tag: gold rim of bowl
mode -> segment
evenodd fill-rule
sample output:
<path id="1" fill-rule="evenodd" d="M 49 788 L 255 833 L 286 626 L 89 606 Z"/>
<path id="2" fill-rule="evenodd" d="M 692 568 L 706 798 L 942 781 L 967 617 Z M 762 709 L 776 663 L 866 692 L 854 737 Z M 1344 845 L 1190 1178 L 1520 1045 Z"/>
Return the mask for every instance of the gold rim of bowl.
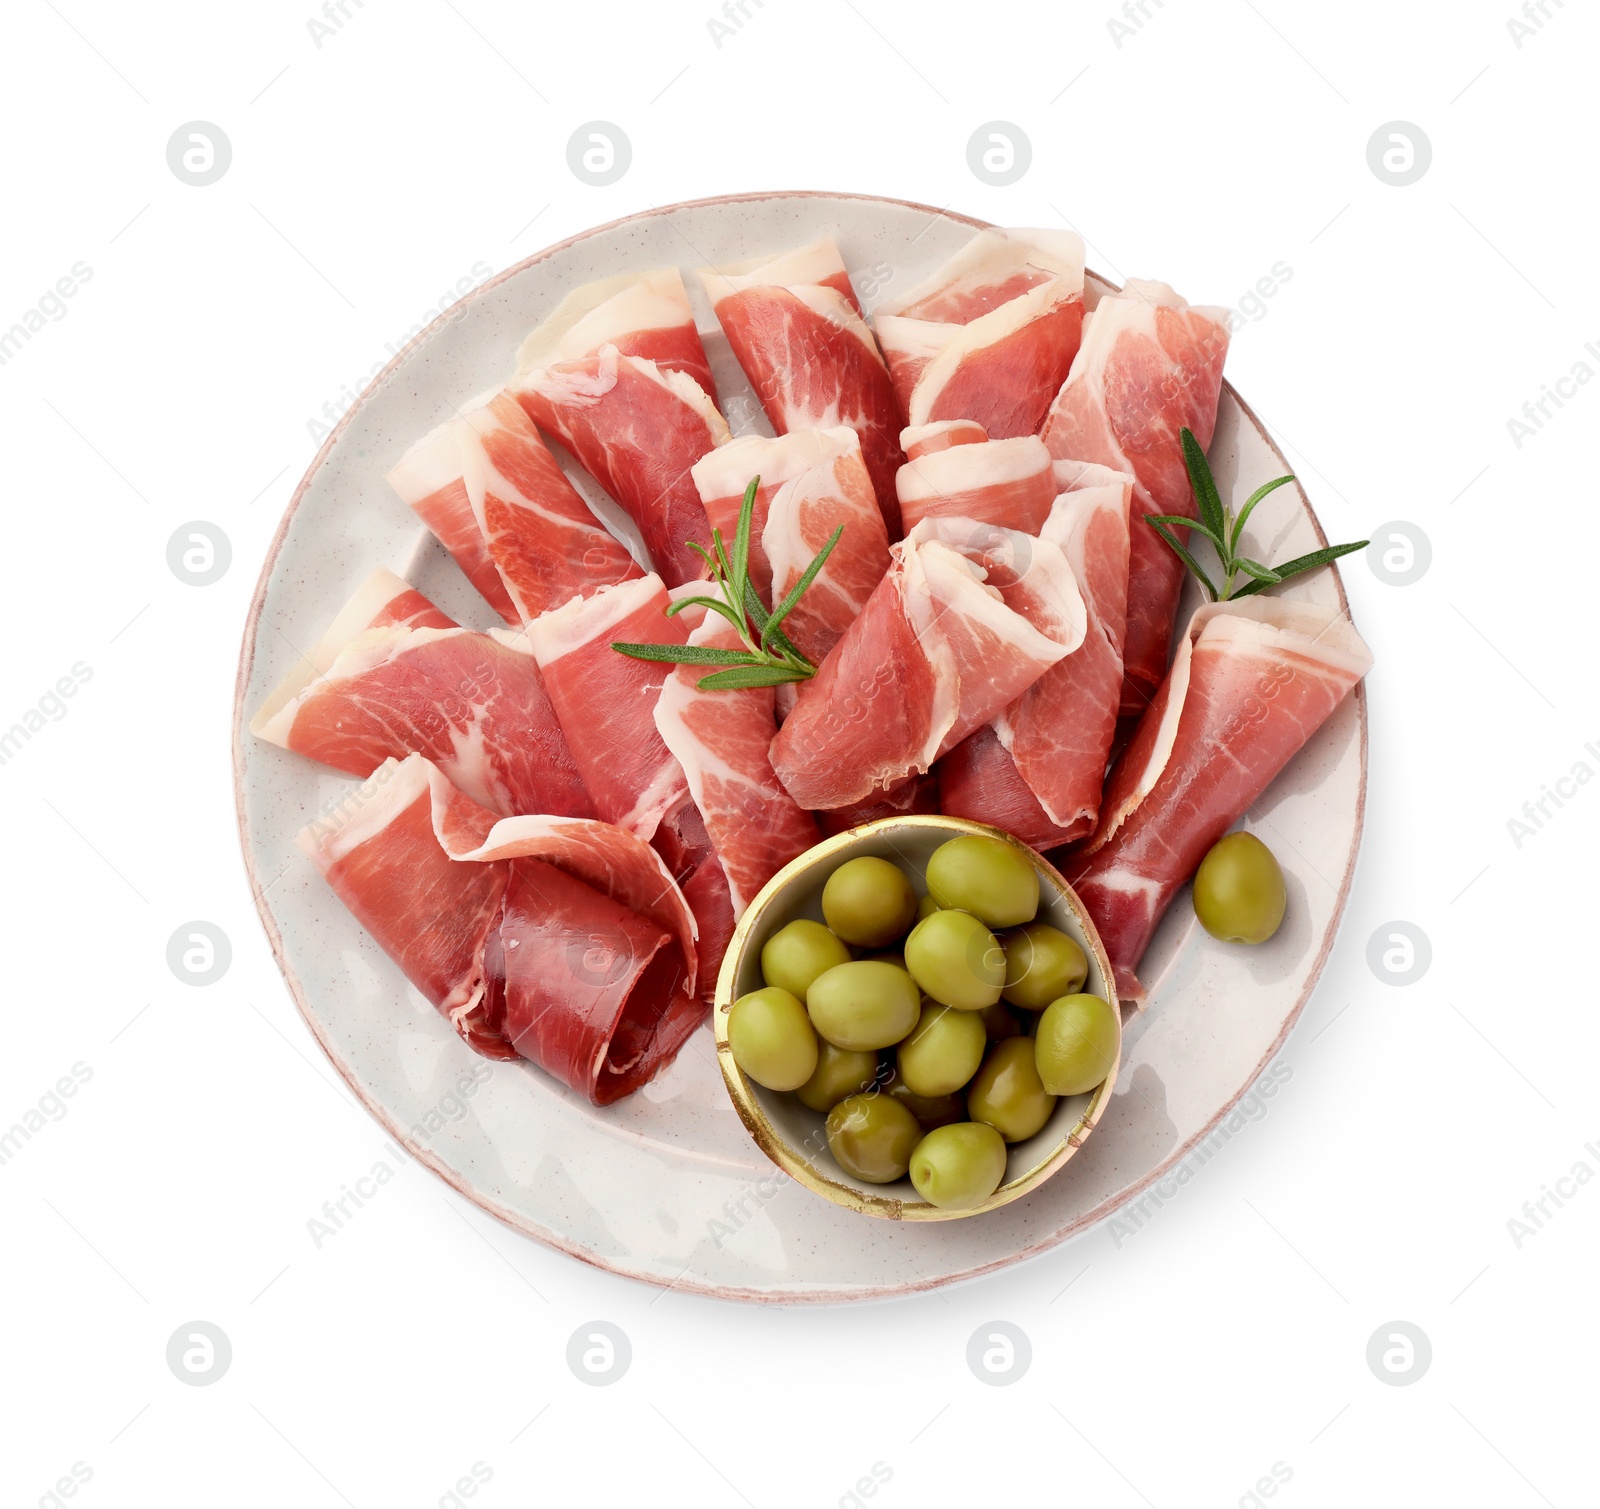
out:
<path id="1" fill-rule="evenodd" d="M 735 1063 L 727 1037 L 728 1014 L 743 961 L 772 903 L 795 879 L 833 866 L 869 837 L 890 837 L 898 832 L 940 832 L 952 835 L 975 834 L 999 838 L 1025 854 L 1039 873 L 1042 885 L 1053 891 L 1075 919 L 1101 976 L 1105 997 L 1121 1019 L 1113 972 L 1096 928 L 1073 888 L 1041 854 L 1003 830 L 964 819 L 937 815 L 910 815 L 877 820 L 823 840 L 778 872 L 760 892 L 737 923 L 719 974 L 712 1015 L 718 1061 L 728 1092 L 748 1133 L 766 1156 L 801 1184 L 836 1204 L 869 1216 L 898 1221 L 943 1221 L 980 1215 L 1001 1207 L 1034 1190 L 1066 1164 L 1088 1138 L 1109 1103 L 1120 1067 L 1121 1034 L 1116 1058 L 1107 1077 L 1093 1093 L 1087 1107 L 1056 1144 L 1028 1169 L 1002 1183 L 982 1205 L 960 1210 L 943 1209 L 925 1201 L 864 1192 L 829 1176 L 791 1142 L 768 1116 L 753 1085 Z"/>

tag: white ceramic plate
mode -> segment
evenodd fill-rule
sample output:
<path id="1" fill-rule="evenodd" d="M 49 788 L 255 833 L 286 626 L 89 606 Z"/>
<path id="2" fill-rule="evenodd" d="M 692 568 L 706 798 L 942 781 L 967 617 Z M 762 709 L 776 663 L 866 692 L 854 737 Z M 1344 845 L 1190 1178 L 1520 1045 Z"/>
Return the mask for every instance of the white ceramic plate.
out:
<path id="1" fill-rule="evenodd" d="M 401 572 L 461 622 L 488 627 L 493 616 L 383 480 L 400 453 L 461 401 L 510 376 L 518 343 L 576 285 L 629 269 L 720 264 L 834 234 L 867 308 L 925 275 L 963 244 L 980 222 L 900 201 L 850 195 L 782 194 L 724 198 L 664 208 L 593 230 L 540 253 L 473 292 L 398 355 L 339 424 L 300 483 L 268 554 L 244 634 L 235 713 L 235 779 L 243 852 L 266 931 L 297 1005 L 329 1058 L 377 1120 L 450 1184 L 513 1227 L 574 1256 L 639 1280 L 734 1299 L 786 1302 L 881 1298 L 941 1285 L 1020 1262 L 1105 1218 L 1175 1166 L 1226 1115 L 1280 1047 L 1311 991 L 1334 940 L 1359 845 L 1365 796 L 1366 706 L 1360 687 L 1277 780 L 1251 817 L 1284 863 L 1290 899 L 1286 923 L 1270 944 L 1248 951 L 1203 943 L 1184 896 L 1171 907 L 1140 973 L 1154 986 L 1148 1009 L 1128 1022 L 1117 1092 L 1085 1149 L 1038 1191 L 978 1220 L 909 1225 L 872 1221 L 822 1200 L 777 1172 L 747 1137 L 722 1084 L 708 1027 L 700 1030 L 668 1070 L 629 1101 L 598 1111 L 526 1064 L 491 1064 L 471 1052 L 358 925 L 293 846 L 295 831 L 343 798 L 353 781 L 249 736 L 244 723 L 375 564 Z M 1290 470 L 1250 410 L 1225 387 L 1211 457 L 1221 491 L 1237 503 L 1261 482 Z M 1250 554 L 1266 560 L 1294 557 L 1327 542 L 1298 487 L 1285 487 L 1252 519 Z M 734 432 L 767 427 L 696 289 L 701 326 Z M 1284 595 L 1346 607 L 1335 570 L 1296 580 Z"/>

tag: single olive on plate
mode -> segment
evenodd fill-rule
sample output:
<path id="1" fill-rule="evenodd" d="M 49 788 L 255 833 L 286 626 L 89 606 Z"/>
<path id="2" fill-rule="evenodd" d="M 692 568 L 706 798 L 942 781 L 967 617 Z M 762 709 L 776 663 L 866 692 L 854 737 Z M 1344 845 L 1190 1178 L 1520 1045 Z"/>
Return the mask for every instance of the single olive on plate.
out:
<path id="1" fill-rule="evenodd" d="M 923 1007 L 916 1027 L 898 1046 L 896 1062 L 900 1077 L 915 1094 L 931 1097 L 947 1095 L 964 1087 L 978 1069 L 984 1055 L 986 1036 L 981 1015 L 931 1003 Z"/>
<path id="2" fill-rule="evenodd" d="M 925 1131 L 954 1122 L 967 1120 L 966 1097 L 959 1091 L 935 1097 L 919 1095 L 911 1091 L 895 1070 L 890 1072 L 888 1078 L 880 1084 L 880 1092 L 894 1098 L 910 1110 Z"/>
<path id="3" fill-rule="evenodd" d="M 987 1038 L 991 1041 L 998 1041 L 1023 1035 L 1023 1027 L 1016 1014 L 1002 1002 L 985 1008 L 978 1014 L 982 1020 Z"/>
<path id="4" fill-rule="evenodd" d="M 804 1005 L 792 992 L 770 985 L 740 997 L 728 1010 L 727 1039 L 736 1064 L 746 1075 L 768 1089 L 784 1091 L 804 1086 L 818 1067 L 818 1040 Z"/>
<path id="5" fill-rule="evenodd" d="M 1117 1013 L 1104 998 L 1090 994 L 1073 994 L 1051 1003 L 1040 1018 L 1034 1043 L 1036 1067 L 1043 1088 L 1053 1095 L 1085 1094 L 1105 1081 L 1116 1061 L 1120 1043 L 1120 1023 Z"/>
<path id="6" fill-rule="evenodd" d="M 813 981 L 826 970 L 849 960 L 851 956 L 846 944 L 822 924 L 808 919 L 798 919 L 787 924 L 772 935 L 762 947 L 760 956 L 761 974 L 766 984 L 783 988 L 803 1001 Z"/>
<path id="7" fill-rule="evenodd" d="M 937 911 L 916 925 L 905 945 L 906 966 L 918 986 L 939 1003 L 975 1012 L 998 1002 L 1005 977 L 1005 955 L 995 937 L 979 918 L 966 911 L 950 909 Z"/>
<path id="8" fill-rule="evenodd" d="M 848 944 L 881 950 L 901 938 L 916 920 L 917 899 L 906 876 L 897 866 L 881 858 L 862 856 L 847 861 L 830 875 L 822 891 L 821 905 L 828 927 Z"/>
<path id="9" fill-rule="evenodd" d="M 997 1189 L 1005 1174 L 1007 1158 L 1003 1138 L 993 1126 L 979 1122 L 959 1122 L 931 1130 L 917 1145 L 911 1157 L 909 1171 L 912 1183 L 926 1201 L 943 1209 L 971 1209 L 981 1204 Z"/>
<path id="10" fill-rule="evenodd" d="M 1051 1001 L 1080 990 L 1087 976 L 1088 960 L 1081 946 L 1069 935 L 1046 923 L 1036 921 L 1007 935 L 1002 941 L 1006 959 L 1006 978 L 1001 998 L 1014 1005 L 1031 1010 L 1043 1010 Z"/>
<path id="11" fill-rule="evenodd" d="M 878 1075 L 879 1065 L 877 1052 L 840 1049 L 824 1039 L 819 1042 L 816 1068 L 810 1078 L 796 1090 L 797 1098 L 811 1110 L 825 1114 L 843 1099 L 869 1089 Z"/>
<path id="12" fill-rule="evenodd" d="M 843 1170 L 866 1183 L 890 1183 L 905 1176 L 914 1149 L 925 1133 L 910 1110 L 893 1098 L 882 1094 L 861 1094 L 847 1098 L 832 1109 L 827 1117 L 826 1132 L 830 1151 Z"/>
<path id="13" fill-rule="evenodd" d="M 992 1125 L 1007 1142 L 1021 1141 L 1034 1135 L 1044 1126 L 1056 1104 L 1056 1097 L 1044 1088 L 1035 1060 L 1035 1042 L 1032 1038 L 1020 1037 L 992 1044 L 968 1091 L 969 1117 Z"/>
<path id="14" fill-rule="evenodd" d="M 892 964 L 869 959 L 842 963 L 820 975 L 810 986 L 805 1003 L 811 1022 L 821 1036 L 839 1048 L 865 1052 L 890 1047 L 906 1036 L 916 1024 L 920 1013 L 920 993 L 910 973 Z"/>
<path id="15" fill-rule="evenodd" d="M 1193 901 L 1196 914 L 1206 931 L 1221 941 L 1258 944 L 1274 936 L 1284 916 L 1287 897 L 1282 870 L 1270 849 L 1252 834 L 1237 831 L 1222 838 L 1208 852 L 1196 872 L 1193 884 Z"/>
<path id="16" fill-rule="evenodd" d="M 1003 840 L 983 835 L 964 835 L 942 844 L 932 855 L 925 870 L 928 889 L 940 908 L 957 908 L 971 913 L 992 928 L 1014 927 L 1032 921 L 1038 912 L 1040 892 L 1039 873 L 1023 850 Z"/>

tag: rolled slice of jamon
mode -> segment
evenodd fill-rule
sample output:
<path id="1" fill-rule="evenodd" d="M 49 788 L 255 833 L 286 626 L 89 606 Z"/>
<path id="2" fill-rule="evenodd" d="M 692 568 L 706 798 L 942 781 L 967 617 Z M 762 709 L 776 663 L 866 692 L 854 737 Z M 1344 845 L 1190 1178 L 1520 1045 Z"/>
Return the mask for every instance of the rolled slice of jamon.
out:
<path id="1" fill-rule="evenodd" d="M 1337 610 L 1258 595 L 1200 607 L 1180 639 L 1174 662 L 1107 783 L 1096 831 L 1082 849 L 1057 860 L 1096 923 L 1125 999 L 1142 1000 L 1146 991 L 1135 972 L 1168 905 L 1212 845 L 1241 818 L 1365 674 L 1373 658 L 1347 619 Z"/>
<path id="2" fill-rule="evenodd" d="M 1048 670 L 991 724 L 976 732 L 939 762 L 943 811 L 1001 827 L 1041 850 L 1074 841 L 1093 831 L 1116 727 L 1122 682 L 1122 637 L 1125 618 L 1132 477 L 1094 464 L 1055 463 L 1062 490 L 1040 537 L 1059 546 L 1069 562 L 1086 608 L 1086 634 L 1079 647 Z"/>
<path id="3" fill-rule="evenodd" d="M 816 814 L 824 833 L 832 836 L 873 821 L 916 814 L 932 815 L 941 812 L 937 771 L 931 771 L 907 779 L 889 790 L 875 793 L 862 801 Z"/>
<path id="4" fill-rule="evenodd" d="M 414 444 L 388 476 L 391 485 L 438 537 L 485 598 L 515 626 L 574 596 L 642 574 L 624 545 L 604 528 L 563 472 L 514 396 L 502 390 L 485 401 L 473 403 Z"/>
<path id="5" fill-rule="evenodd" d="M 290 673 L 277 686 L 252 719 L 251 731 L 259 734 L 262 725 L 312 683 L 325 676 L 340 652 L 352 639 L 369 629 L 395 627 L 454 628 L 459 626 L 411 584 L 383 567 L 374 569 L 340 611 L 330 627 Z"/>
<path id="6" fill-rule="evenodd" d="M 659 577 L 652 574 L 572 601 L 532 622 L 525 631 L 562 729 L 600 817 L 649 842 L 671 812 L 690 798 L 683 770 L 660 736 L 652 714 L 670 665 L 633 658 L 611 649 L 612 642 L 684 645 L 688 638 L 683 623 L 665 612 L 671 600 Z M 676 871 L 677 854 L 668 859 Z"/>
<path id="7" fill-rule="evenodd" d="M 876 312 L 873 322 L 905 420 L 914 428 L 946 420 L 974 419 L 995 439 L 1036 434 L 1079 349 L 1084 317 L 1084 248 L 1074 232 L 991 229 L 980 232 L 934 274 Z"/>
<path id="8" fill-rule="evenodd" d="M 458 789 L 484 808 L 501 815 L 540 813 L 593 818 L 595 809 L 561 729 L 537 665 L 521 637 L 501 628 L 484 633 L 456 627 L 365 626 L 361 589 L 310 658 L 289 675 L 252 719 L 251 730 L 262 739 L 363 778 L 388 758 L 420 753 L 435 762 Z"/>
<path id="9" fill-rule="evenodd" d="M 901 434 L 909 460 L 898 471 L 896 483 L 903 521 L 908 531 L 927 518 L 964 517 L 1036 535 L 1049 515 L 1059 490 L 1050 451 L 1036 435 L 990 440 L 982 429 L 965 424 L 953 430 L 944 426 L 909 428 Z"/>
<path id="10" fill-rule="evenodd" d="M 777 730 L 772 687 L 702 691 L 697 684 L 714 666 L 676 666 L 666 678 L 654 711 L 654 721 L 665 744 L 678 759 L 726 878 L 733 914 L 737 919 L 774 873 L 820 840 L 816 821 L 790 797 L 773 772 L 768 749 Z M 710 613 L 689 638 L 690 645 L 741 649 L 739 637 L 727 620 Z"/>
<path id="11" fill-rule="evenodd" d="M 628 356 L 609 343 L 593 355 L 519 371 L 511 386 L 530 419 L 560 440 L 638 526 L 656 572 L 671 586 L 704 575 L 704 563 L 688 545 L 709 542 L 709 526 L 690 471 L 695 462 L 730 439 L 728 426 L 709 395 L 693 378 L 644 358 Z"/>
<path id="12" fill-rule="evenodd" d="M 652 850 L 632 836 L 600 822 L 543 816 L 497 819 L 454 789 L 436 766 L 417 755 L 385 762 L 335 814 L 302 830 L 297 842 L 358 920 L 471 1047 L 494 1059 L 527 1058 L 597 1105 L 609 1104 L 638 1088 L 670 1060 L 704 1015 L 692 992 L 697 962 L 693 922 L 686 902 Z"/>
<path id="13" fill-rule="evenodd" d="M 903 458 L 898 441 L 900 413 L 884 360 L 865 320 L 839 250 L 830 237 L 780 255 L 702 271 L 699 275 L 730 345 L 776 433 L 847 425 L 859 433 L 862 452 L 890 538 L 899 539 L 900 527 L 893 478 Z"/>
<path id="14" fill-rule="evenodd" d="M 892 792 L 997 714 L 1082 640 L 1086 620 L 1076 584 L 1060 550 L 971 519 L 927 520 L 891 550 L 892 567 L 813 678 L 803 684 L 794 707 L 772 743 L 772 766 L 798 804 L 816 812 L 843 807 Z"/>
<path id="15" fill-rule="evenodd" d="M 526 337 L 518 353 L 518 372 L 597 355 L 603 346 L 614 345 L 623 355 L 641 358 L 690 377 L 715 401 L 714 381 L 679 269 L 672 267 L 625 274 L 585 284 L 568 295 L 547 320 Z"/>
<path id="16" fill-rule="evenodd" d="M 1086 323 L 1082 347 L 1042 429 L 1042 438 L 1057 459 L 1097 462 L 1134 476 L 1122 715 L 1142 715 L 1166 670 L 1174 621 L 1186 568 L 1143 519 L 1145 514 L 1197 516 L 1181 450 L 1180 429 L 1189 427 L 1203 448 L 1209 447 L 1214 430 L 1229 333 L 1228 310 L 1190 306 L 1166 284 L 1130 279 L 1122 294 L 1103 297 Z"/>

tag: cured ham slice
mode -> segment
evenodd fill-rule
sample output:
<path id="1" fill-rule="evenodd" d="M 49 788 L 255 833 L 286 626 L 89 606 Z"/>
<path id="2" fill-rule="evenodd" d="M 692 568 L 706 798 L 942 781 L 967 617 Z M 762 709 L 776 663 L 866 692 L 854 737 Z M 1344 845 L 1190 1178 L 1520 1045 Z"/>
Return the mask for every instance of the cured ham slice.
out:
<path id="1" fill-rule="evenodd" d="M 998 713 L 1082 640 L 1085 614 L 1061 551 L 968 519 L 927 520 L 891 550 L 892 567 L 813 678 L 806 682 L 772 746 L 773 769 L 798 804 L 815 811 L 845 807 L 893 790 L 910 777 L 927 771 L 936 759 Z"/>
<path id="2" fill-rule="evenodd" d="M 1040 536 L 1061 547 L 1072 569 L 1087 611 L 1083 644 L 1051 668 L 989 726 L 972 735 L 939 763 L 943 811 L 1000 827 L 1040 849 L 1075 841 L 1093 830 L 1118 717 L 1122 679 L 1122 639 L 1126 607 L 1132 477 L 1092 464 L 1056 463 L 1063 490 Z"/>
<path id="3" fill-rule="evenodd" d="M 638 660 L 610 649 L 612 642 L 683 644 L 688 640 L 681 621 L 664 613 L 671 600 L 659 577 L 652 575 L 601 590 L 587 599 L 576 599 L 530 623 L 526 632 L 556 714 L 599 817 L 649 842 L 670 812 L 689 798 L 684 772 L 656 729 L 652 713 L 670 667 L 664 663 Z"/>
<path id="4" fill-rule="evenodd" d="M 605 530 L 563 472 L 513 395 L 504 391 L 467 408 L 416 443 L 388 475 L 389 482 L 444 544 L 483 596 L 512 624 L 521 624 L 577 594 L 642 574 L 625 547 Z"/>
<path id="5" fill-rule="evenodd" d="M 1050 411 L 1041 435 L 1054 457 L 1100 463 L 1135 476 L 1133 501 L 1122 714 L 1141 714 L 1166 672 L 1173 622 L 1183 585 L 1184 566 L 1143 519 L 1145 514 L 1197 516 L 1181 450 L 1180 429 L 1189 427 L 1203 448 L 1210 447 L 1230 333 L 1228 310 L 1190 306 L 1165 284 L 1134 279 L 1121 294 L 1105 296 L 1087 320 L 1082 348 Z"/>
<path id="6" fill-rule="evenodd" d="M 559 362 L 596 356 L 605 345 L 614 345 L 623 355 L 641 358 L 691 378 L 715 401 L 714 381 L 679 269 L 664 268 L 638 273 L 628 273 L 586 284 L 569 294 L 547 320 L 526 337 L 518 353 L 518 371 L 532 370 Z"/>
<path id="7" fill-rule="evenodd" d="M 699 929 L 698 946 L 699 965 L 698 992 L 702 1001 L 713 1001 L 726 951 L 731 942 L 736 922 L 726 876 L 716 855 L 712 853 L 707 856 L 681 884 L 683 893 L 693 911 Z"/>
<path id="8" fill-rule="evenodd" d="M 592 355 L 519 371 L 512 388 L 531 420 L 560 440 L 637 525 L 655 569 L 670 586 L 698 578 L 705 568 L 688 543 L 708 543 L 710 530 L 690 472 L 694 463 L 730 438 L 728 426 L 709 395 L 693 378 L 607 344 Z"/>
<path id="9" fill-rule="evenodd" d="M 886 791 L 875 793 L 862 801 L 816 814 L 825 834 L 835 835 L 870 822 L 913 814 L 934 814 L 940 812 L 939 783 L 936 773 L 929 772 L 911 778 Z"/>
<path id="10" fill-rule="evenodd" d="M 255 715 L 250 728 L 255 731 L 309 685 L 325 676 L 346 644 L 368 629 L 394 627 L 455 628 L 459 626 L 419 591 L 393 573 L 381 567 L 374 570 L 351 597 L 315 646 L 280 683 Z"/>
<path id="11" fill-rule="evenodd" d="M 897 473 L 896 483 L 903 521 L 908 531 L 928 518 L 964 517 L 1036 535 L 1048 517 L 1059 490 L 1050 451 L 1036 435 L 990 440 L 981 429 L 975 434 L 963 427 L 958 440 L 937 445 L 944 435 L 928 439 L 921 430 L 907 429 L 901 441 L 918 452 Z"/>
<path id="12" fill-rule="evenodd" d="M 497 814 L 547 813 L 588 818 L 596 814 L 531 653 L 506 630 L 386 626 L 355 632 L 335 649 L 332 639 L 341 628 L 356 631 L 362 614 L 347 609 L 318 648 L 321 656 L 333 652 L 321 674 L 307 679 L 304 666 L 292 673 L 251 721 L 252 732 L 273 743 L 363 778 L 388 758 L 420 753 L 431 760 L 473 801 Z"/>
<path id="13" fill-rule="evenodd" d="M 1084 249 L 1081 239 L 1071 232 L 990 230 L 982 231 L 942 267 L 900 299 L 880 307 L 873 321 L 903 415 L 911 427 L 958 419 L 976 420 L 994 439 L 1034 435 L 1073 364 L 1083 330 Z"/>
<path id="14" fill-rule="evenodd" d="M 672 1057 L 704 1015 L 692 992 L 697 961 L 692 919 L 686 902 L 652 850 L 631 835 L 599 822 L 538 816 L 497 820 L 453 788 L 436 766 L 415 755 L 385 762 L 334 816 L 303 829 L 297 842 L 354 915 L 471 1047 L 491 1058 L 526 1057 L 595 1104 L 606 1105 L 637 1089 Z"/>
<path id="15" fill-rule="evenodd" d="M 754 388 L 776 433 L 847 425 L 859 433 L 862 452 L 891 539 L 900 535 L 893 475 L 903 459 L 897 438 L 901 420 L 890 378 L 834 241 L 825 238 L 778 256 L 702 271 L 699 275 L 735 357 Z"/>
<path id="16" fill-rule="evenodd" d="M 1125 998 L 1141 1000 L 1146 992 L 1135 974 L 1161 916 L 1210 848 L 1253 804 L 1368 670 L 1372 656 L 1347 619 L 1336 611 L 1259 595 L 1200 607 L 1180 640 L 1173 665 L 1108 780 L 1096 831 L 1081 851 L 1060 863 L 1095 922 Z"/>
<path id="17" fill-rule="evenodd" d="M 680 763 L 725 877 L 735 919 L 778 870 L 819 841 L 816 821 L 789 796 L 773 772 L 768 751 L 777 729 L 772 688 L 701 691 L 696 684 L 709 667 L 677 666 L 667 676 L 653 715 L 662 740 Z M 689 639 L 691 645 L 739 649 L 741 641 L 728 621 L 710 613 Z"/>

